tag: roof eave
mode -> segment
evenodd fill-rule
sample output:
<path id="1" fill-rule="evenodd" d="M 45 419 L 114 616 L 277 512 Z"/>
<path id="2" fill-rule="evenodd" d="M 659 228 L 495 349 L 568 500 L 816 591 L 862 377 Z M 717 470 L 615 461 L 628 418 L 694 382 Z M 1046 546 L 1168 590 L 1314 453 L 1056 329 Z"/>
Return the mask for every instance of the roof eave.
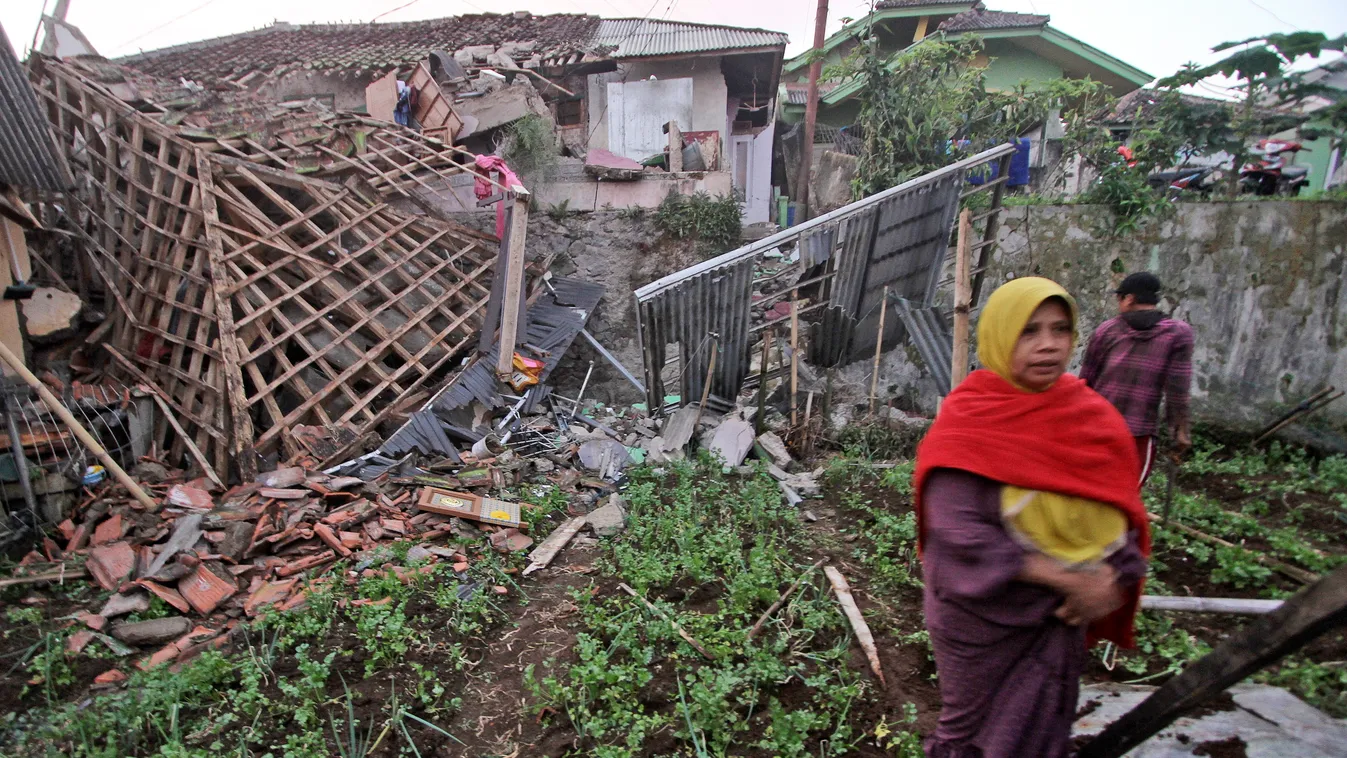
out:
<path id="1" fill-rule="evenodd" d="M 676 59 L 695 57 L 720 57 L 734 55 L 769 53 L 775 53 L 784 55 L 785 45 L 774 45 L 739 48 L 727 48 L 715 50 L 706 50 L 672 53 L 662 53 L 654 55 L 619 55 L 611 56 L 613 60 L 620 62 L 631 61 L 652 61 Z"/>
<path id="2" fill-rule="evenodd" d="M 976 35 L 985 39 L 1008 39 L 1030 37 L 1040 37 L 1123 79 L 1141 87 L 1153 81 L 1155 77 L 1125 62 L 1046 24 L 1040 27 L 957 31 L 945 32 L 951 38 L 969 35 Z"/>
<path id="3" fill-rule="evenodd" d="M 894 19 L 918 17 L 925 15 L 933 15 L 932 8 L 937 6 L 878 9 L 874 13 L 852 22 L 825 39 L 823 49 L 826 54 L 870 23 Z M 805 61 L 809 50 L 785 62 L 782 73 L 791 73 L 805 67 Z M 955 4 L 940 6 L 942 14 L 946 13 L 955 14 L 971 9 L 976 3 L 971 1 L 966 3 L 967 9 Z"/>

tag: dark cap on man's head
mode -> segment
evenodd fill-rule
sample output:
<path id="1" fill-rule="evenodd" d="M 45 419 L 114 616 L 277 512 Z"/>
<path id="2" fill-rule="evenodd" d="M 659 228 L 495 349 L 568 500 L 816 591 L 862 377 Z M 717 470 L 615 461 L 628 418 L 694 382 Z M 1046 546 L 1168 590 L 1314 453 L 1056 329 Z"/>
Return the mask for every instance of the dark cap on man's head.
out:
<path id="1" fill-rule="evenodd" d="M 1148 303 L 1154 303 L 1158 302 L 1161 283 L 1157 276 L 1149 272 L 1139 272 L 1128 275 L 1114 292 L 1120 297 L 1135 295 L 1138 302 Z"/>

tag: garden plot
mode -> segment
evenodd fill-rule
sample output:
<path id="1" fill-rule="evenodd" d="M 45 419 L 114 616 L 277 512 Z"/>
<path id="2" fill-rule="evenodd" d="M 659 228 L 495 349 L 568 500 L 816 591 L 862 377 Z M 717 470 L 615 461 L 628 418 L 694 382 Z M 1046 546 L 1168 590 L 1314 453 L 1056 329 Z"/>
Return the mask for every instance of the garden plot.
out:
<path id="1" fill-rule="evenodd" d="M 933 728 L 939 699 L 920 612 L 920 574 L 910 502 L 910 463 L 898 457 L 911 440 L 892 445 L 881 435 L 853 434 L 823 465 L 824 498 L 788 508 L 769 472 L 756 466 L 728 472 L 705 462 L 645 466 L 632 472 L 623 491 L 626 528 L 609 538 L 578 535 L 549 568 L 523 578 L 526 556 L 459 542 L 473 558 L 463 577 L 444 561 L 406 581 L 388 573 L 324 584 L 298 609 L 261 614 L 225 647 L 174 665 L 140 671 L 97 642 L 71 655 L 69 615 L 106 594 L 88 581 L 4 589 L 1 696 L 6 712 L 0 744 L 3 755 L 145 756 L 522 756 L 791 755 L 920 756 L 920 736 Z M 1279 598 L 1296 591 L 1297 582 L 1256 561 L 1259 554 L 1317 573 L 1343 563 L 1344 459 L 1314 460 L 1293 449 L 1239 455 L 1205 440 L 1178 475 L 1171 519 L 1238 545 L 1217 549 L 1178 530 L 1158 525 L 1149 594 Z M 1242 623 L 1241 617 L 1147 612 L 1141 617 L 1141 649 L 1131 654 L 1096 648 L 1090 680 L 1158 684 Z M 1347 643 L 1326 637 L 1257 680 L 1287 689 L 1334 717 L 1347 716 Z M 822 558 L 845 575 L 875 637 L 887 687 L 875 679 L 821 570 L 809 570 Z M 544 485 L 517 486 L 535 540 L 567 521 L 565 494 Z M 418 568 L 411 541 L 379 546 L 383 562 Z M 798 588 L 747 642 L 748 629 L 803 575 Z M 1159 511 L 1166 488 L 1161 478 L 1145 494 Z M 136 621 L 168 614 L 154 602 Z M 128 681 L 105 681 L 109 670 L 125 671 Z"/>

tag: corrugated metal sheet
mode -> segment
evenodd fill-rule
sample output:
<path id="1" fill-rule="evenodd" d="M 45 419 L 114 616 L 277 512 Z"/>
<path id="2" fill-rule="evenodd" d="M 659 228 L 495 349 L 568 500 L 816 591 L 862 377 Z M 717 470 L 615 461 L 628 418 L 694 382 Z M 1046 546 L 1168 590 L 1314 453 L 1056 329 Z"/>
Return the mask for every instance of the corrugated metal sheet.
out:
<path id="1" fill-rule="evenodd" d="M 923 307 L 906 299 L 898 298 L 893 302 L 893 307 L 909 338 L 927 367 L 929 374 L 935 382 L 938 392 L 943 396 L 948 394 L 951 388 L 952 346 L 952 331 L 937 307 Z"/>
<path id="2" fill-rule="evenodd" d="M 967 172 L 1014 152 L 1014 145 L 999 146 L 641 287 L 636 292 L 638 326 L 651 409 L 661 407 L 666 390 L 661 377 L 673 344 L 679 357 L 681 381 L 677 390 L 683 404 L 699 399 L 708 358 L 699 350 L 708 333 L 717 332 L 724 350 L 713 375 L 710 405 L 732 406 L 747 376 L 755 269 L 765 252 L 796 248 L 806 268 L 835 274 L 825 308 L 811 328 L 810 359 L 829 366 L 849 356 L 852 360 L 873 353 L 883 291 L 887 286 L 890 298 L 908 298 L 923 308 L 931 304 Z M 903 337 L 904 329 L 893 318 L 886 322 L 884 345 L 891 346 Z"/>
<path id="3" fill-rule="evenodd" d="M 0 26 L 0 85 L 0 183 L 41 191 L 62 191 L 73 183 L 63 161 L 56 153 L 47 120 L 40 109 L 34 92 L 4 32 Z"/>
<path id="4" fill-rule="evenodd" d="M 614 48 L 609 54 L 616 59 L 772 47 L 783 47 L 790 41 L 787 34 L 767 30 L 698 24 L 651 19 L 603 19 L 593 42 L 598 46 Z"/>
<path id="5" fill-rule="evenodd" d="M 387 455 L 400 456 L 413 449 L 425 453 L 436 452 L 457 458 L 449 437 L 478 440 L 478 434 L 457 424 L 461 411 L 475 401 L 491 409 L 503 405 L 494 371 L 500 343 L 493 343 L 489 351 L 474 358 L 381 446 L 380 451 Z M 539 298 L 527 311 L 525 329 L 521 341 L 547 351 L 541 378 L 544 382 L 561 360 L 602 298 L 604 289 L 601 285 L 555 276 L 551 281 L 553 291 Z M 545 397 L 546 393 L 534 387 L 524 409 L 532 409 Z"/>

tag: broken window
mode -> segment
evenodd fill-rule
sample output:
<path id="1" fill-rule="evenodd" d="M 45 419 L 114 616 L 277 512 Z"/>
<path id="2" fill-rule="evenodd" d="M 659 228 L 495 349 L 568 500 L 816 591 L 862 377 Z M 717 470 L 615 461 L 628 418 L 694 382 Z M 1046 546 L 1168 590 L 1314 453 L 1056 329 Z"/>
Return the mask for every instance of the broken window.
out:
<path id="1" fill-rule="evenodd" d="M 556 101 L 553 105 L 554 114 L 557 125 L 561 127 L 584 125 L 584 99 L 579 97 Z"/>

